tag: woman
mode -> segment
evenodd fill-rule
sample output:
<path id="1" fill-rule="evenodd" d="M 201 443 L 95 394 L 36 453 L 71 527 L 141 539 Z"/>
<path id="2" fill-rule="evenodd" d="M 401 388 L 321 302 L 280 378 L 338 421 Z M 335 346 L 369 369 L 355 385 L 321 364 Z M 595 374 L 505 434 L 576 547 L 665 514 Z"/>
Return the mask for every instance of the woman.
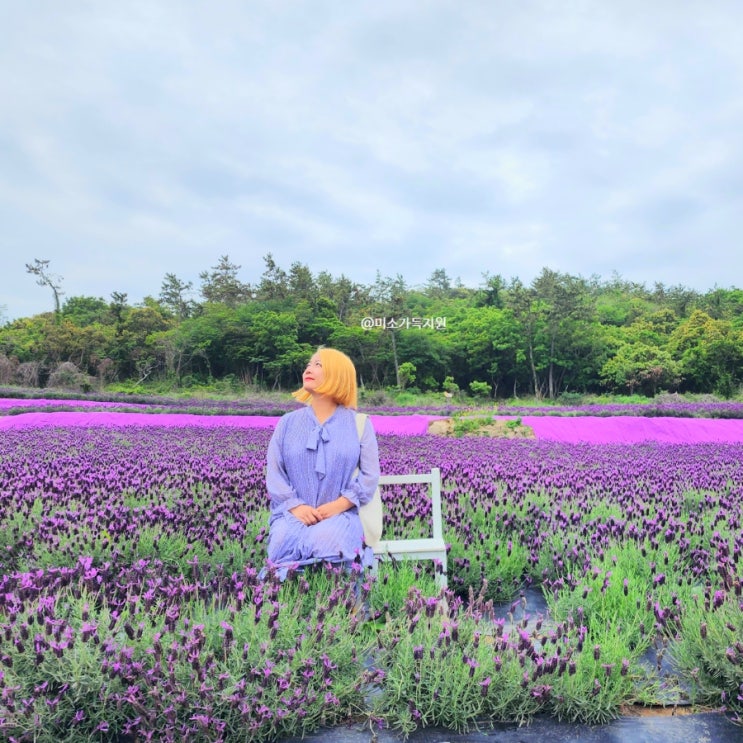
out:
<path id="1" fill-rule="evenodd" d="M 308 403 L 306 407 L 285 415 L 279 420 L 268 447 L 266 481 L 271 510 L 268 544 L 268 562 L 278 567 L 282 578 L 289 567 L 324 561 L 349 563 L 359 556 L 364 567 L 370 565 L 373 559 L 372 550 L 364 544 L 362 526 L 358 513 L 359 507 L 370 501 L 376 488 L 380 472 L 376 437 L 368 417 L 360 438 L 356 426 L 357 387 L 355 366 L 346 355 L 336 349 L 320 348 L 311 358 L 303 373 L 303 387 L 292 394 L 300 401 Z"/>

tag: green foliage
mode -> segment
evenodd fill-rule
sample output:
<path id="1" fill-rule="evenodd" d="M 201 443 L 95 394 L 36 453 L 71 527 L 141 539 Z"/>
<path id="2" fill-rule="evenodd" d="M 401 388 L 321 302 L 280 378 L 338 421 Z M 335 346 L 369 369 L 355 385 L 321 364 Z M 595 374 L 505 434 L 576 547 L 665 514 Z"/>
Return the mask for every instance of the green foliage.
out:
<path id="1" fill-rule="evenodd" d="M 734 329 L 729 322 L 714 319 L 699 310 L 695 310 L 689 319 L 677 328 L 672 335 L 669 344 L 670 351 L 679 359 L 680 372 L 689 388 L 695 391 L 702 391 L 711 389 L 725 397 L 731 397 L 740 381 L 740 370 L 743 365 L 743 331 Z"/>
<path id="2" fill-rule="evenodd" d="M 619 717 L 622 707 L 646 699 L 657 701 L 658 678 L 653 671 L 642 666 L 638 649 L 628 637 L 627 626 L 616 622 L 608 621 L 603 625 L 596 625 L 584 633 L 584 627 L 567 622 L 576 648 L 583 651 L 572 655 L 568 673 L 559 675 L 554 680 L 550 695 L 552 713 L 560 720 L 593 724 L 604 724 Z"/>
<path id="3" fill-rule="evenodd" d="M 625 393 L 650 396 L 664 390 L 734 396 L 743 386 L 743 291 L 716 289 L 703 295 L 681 287 L 654 286 L 652 290 L 617 277 L 603 283 L 545 269 L 528 285 L 484 272 L 482 286 L 469 288 L 451 281 L 443 268 L 436 269 L 421 289 L 410 288 L 402 276 L 379 276 L 367 287 L 322 271 L 317 275 L 299 261 L 284 269 L 269 254 L 264 257 L 265 271 L 250 283 L 240 279 L 240 268 L 225 255 L 200 276 L 200 302 L 192 297 L 192 285 L 167 272 L 157 300 L 150 297 L 133 307 L 124 293 L 114 292 L 110 302 L 94 297 L 71 297 L 59 308 L 60 284 L 42 260 L 26 267 L 55 294 L 55 311 L 0 326 L 0 352 L 13 363 L 37 365 L 19 369 L 18 383 L 43 386 L 51 370 L 61 363 L 73 363 L 100 386 L 111 383 L 155 384 L 166 390 L 198 387 L 228 376 L 263 389 L 292 389 L 297 383 L 305 359 L 320 343 L 340 348 L 354 359 L 363 387 L 383 389 L 398 385 L 423 390 L 470 391 L 476 398 L 489 393 L 498 398 L 524 395 L 553 401 L 569 390 L 572 394 Z M 429 320 L 443 317 L 447 326 L 436 329 L 413 325 L 392 331 L 374 323 L 385 318 Z"/>
<path id="4" fill-rule="evenodd" d="M 372 617 L 383 619 L 398 616 L 403 610 L 410 588 L 414 586 L 425 596 L 434 596 L 438 593 L 434 576 L 422 569 L 420 565 L 410 560 L 395 561 L 391 560 L 386 560 L 379 563 L 378 572 L 370 593 L 369 606 Z"/>
<path id="5" fill-rule="evenodd" d="M 522 420 L 520 416 L 516 418 L 510 419 L 505 422 L 505 428 L 508 430 L 518 430 L 522 425 Z"/>
<path id="6" fill-rule="evenodd" d="M 74 325 L 81 328 L 98 324 L 104 325 L 109 323 L 112 319 L 109 311 L 109 307 L 104 299 L 100 298 L 81 296 L 75 296 L 67 299 L 63 304 L 61 312 L 63 318 L 67 319 Z"/>
<path id="7" fill-rule="evenodd" d="M 466 417 L 458 416 L 453 420 L 453 432 L 454 436 L 459 437 L 476 434 L 482 430 L 485 426 L 489 424 L 491 419 L 488 417 L 480 417 L 470 416 Z"/>
<path id="8" fill-rule="evenodd" d="M 248 731 L 252 740 L 271 740 L 304 734 L 357 716 L 363 709 L 367 674 L 362 665 L 364 642 L 360 634 L 361 622 L 351 612 L 357 601 L 353 582 L 345 575 L 321 571 L 283 584 L 248 582 L 243 598 L 231 596 L 228 605 L 196 598 L 177 607 L 148 599 L 129 601 L 125 610 L 113 612 L 91 591 L 76 597 L 72 589 L 59 595 L 52 620 L 65 639 L 56 651 L 35 655 L 19 636 L 9 649 L 10 665 L 5 668 L 4 683 L 16 700 L 35 699 L 34 708 L 3 720 L 3 733 L 17 736 L 31 734 L 38 743 L 92 741 L 104 731 L 113 739 L 124 734 L 129 722 L 146 716 L 148 726 L 163 733 L 169 725 L 194 725 L 194 715 L 203 709 L 202 684 L 218 684 L 223 693 L 213 696 L 204 730 L 212 740 L 217 721 L 227 739 L 242 739 Z M 49 614 L 42 599 L 26 601 L 21 611 L 20 626 Z M 140 684 L 134 689 L 115 668 L 138 663 L 148 671 L 139 675 Z M 237 690 L 242 698 L 260 699 L 261 705 L 245 711 L 229 701 Z M 56 700 L 50 707 L 37 692 L 46 688 Z M 332 642 L 321 629 L 325 623 L 334 628 Z M 261 709 L 271 710 L 271 716 L 262 715 Z M 298 687 L 304 693 L 298 698 L 294 693 Z"/>
<path id="9" fill-rule="evenodd" d="M 410 386 L 416 379 L 416 366 L 410 362 L 404 362 L 399 366 L 398 371 L 400 382 L 400 388 L 403 389 Z"/>
<path id="10" fill-rule="evenodd" d="M 627 391 L 631 394 L 640 390 L 650 397 L 660 390 L 676 389 L 680 381 L 678 366 L 669 353 L 660 348 L 643 343 L 621 345 L 613 357 L 606 362 L 600 372 L 603 381 L 610 390 L 622 392 Z"/>
<path id="11" fill-rule="evenodd" d="M 474 380 L 474 381 L 470 382 L 469 387 L 470 391 L 474 397 L 479 398 L 485 398 L 489 397 L 491 393 L 491 389 L 488 383 Z"/>
<path id="12" fill-rule="evenodd" d="M 653 674 L 642 669 L 621 634 L 611 625 L 587 634 L 583 626 L 570 621 L 562 623 L 555 629 L 544 633 L 537 627 L 527 631 L 525 623 L 508 629 L 519 635 L 521 652 L 506 639 L 505 623 L 487 620 L 490 610 L 480 595 L 465 609 L 421 594 L 412 589 L 403 612 L 380 629 L 375 659 L 386 674 L 382 692 L 375 700 L 374 711 L 405 735 L 420 727 L 440 727 L 463 732 L 491 721 L 525 723 L 540 713 L 587 724 L 605 723 L 619 715 L 621 707 L 638 699 L 638 688 L 654 686 Z M 548 662 L 535 662 L 536 653 L 529 652 L 560 637 L 560 647 Z M 583 650 L 588 641 L 592 650 Z"/>
<path id="13" fill-rule="evenodd" d="M 467 597 L 472 591 L 481 592 L 486 600 L 500 601 L 507 600 L 514 595 L 527 579 L 529 572 L 529 552 L 501 527 L 499 513 L 495 510 L 488 511 L 482 508 L 472 508 L 461 502 L 461 510 L 468 515 L 464 527 L 447 533 L 446 538 L 451 547 L 448 556 L 451 588 L 460 596 Z"/>
<path id="14" fill-rule="evenodd" d="M 679 641 L 672 646 L 671 652 L 676 665 L 683 671 L 685 680 L 691 689 L 691 699 L 696 704 L 728 707 L 739 714 L 743 713 L 743 700 L 740 695 L 743 682 L 743 615 L 740 605 L 740 597 L 733 591 L 717 590 L 708 587 L 696 591 L 685 607 Z"/>
<path id="15" fill-rule="evenodd" d="M 442 387 L 444 391 L 449 393 L 453 395 L 459 392 L 459 387 L 456 383 L 451 375 L 447 375 L 442 383 Z"/>
<path id="16" fill-rule="evenodd" d="M 548 598 L 551 616 L 559 620 L 580 615 L 589 630 L 599 630 L 609 624 L 620 628 L 626 643 L 642 654 L 653 640 L 653 629 L 656 623 L 655 611 L 662 611 L 670 617 L 677 615 L 676 603 L 684 597 L 679 595 L 681 588 L 677 585 L 672 585 L 662 566 L 681 564 L 677 548 L 672 544 L 669 549 L 654 548 L 646 544 L 640 546 L 632 542 L 610 544 L 593 563 L 592 572 L 586 579 L 576 583 L 572 578 L 572 572 L 567 568 L 563 576 L 552 583 L 552 591 Z M 666 631 L 670 632 L 677 624 L 668 620 Z M 655 597 L 651 603 L 648 596 Z"/>

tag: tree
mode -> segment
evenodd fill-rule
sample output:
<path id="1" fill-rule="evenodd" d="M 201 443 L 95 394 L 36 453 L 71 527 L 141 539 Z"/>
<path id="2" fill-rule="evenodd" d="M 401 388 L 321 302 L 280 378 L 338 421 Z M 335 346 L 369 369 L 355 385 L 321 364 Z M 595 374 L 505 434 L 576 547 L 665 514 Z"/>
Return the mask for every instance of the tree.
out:
<path id="1" fill-rule="evenodd" d="M 122 324 L 126 313 L 129 308 L 127 303 L 128 297 L 128 293 L 114 291 L 111 295 L 111 301 L 109 305 L 109 311 L 118 330 L 120 330 Z"/>
<path id="2" fill-rule="evenodd" d="M 566 376 L 575 371 L 579 362 L 583 364 L 586 354 L 585 344 L 590 342 L 590 336 L 586 331 L 587 325 L 593 320 L 594 312 L 590 293 L 585 280 L 558 273 L 545 268 L 528 289 L 516 281 L 509 290 L 509 304 L 522 327 L 525 346 L 525 354 L 529 364 L 534 394 L 539 398 L 546 393 L 550 399 L 554 399 L 565 384 Z"/>
<path id="3" fill-rule="evenodd" d="M 361 388 L 368 386 L 381 386 L 384 382 L 384 369 L 388 364 L 388 345 L 385 331 L 379 328 L 369 329 L 362 328 L 358 323 L 349 325 L 339 325 L 328 340 L 328 345 L 344 352 L 354 360 L 358 378 Z"/>
<path id="4" fill-rule="evenodd" d="M 220 257 L 217 265 L 212 268 L 210 272 L 205 271 L 200 273 L 201 285 L 201 294 L 208 303 L 220 303 L 233 308 L 250 300 L 251 296 L 250 286 L 240 281 L 237 277 L 240 266 L 232 263 L 227 254 Z"/>
<path id="5" fill-rule="evenodd" d="M 27 273 L 37 276 L 36 283 L 40 286 L 47 286 L 53 291 L 55 317 L 59 318 L 60 314 L 60 298 L 63 294 L 61 287 L 62 277 L 49 273 L 48 269 L 50 262 L 49 260 L 34 259 L 34 264 L 25 264 Z"/>
<path id="6" fill-rule="evenodd" d="M 183 282 L 173 273 L 166 273 L 161 286 L 161 290 L 159 296 L 160 302 L 172 312 L 178 319 L 183 320 L 190 316 L 193 312 L 195 304 L 189 295 L 192 290 L 193 285 L 191 281 Z"/>
<path id="7" fill-rule="evenodd" d="M 511 309 L 500 309 L 494 306 L 466 308 L 456 321 L 457 332 L 455 336 L 453 353 L 454 369 L 463 386 L 467 386 L 472 379 L 480 380 L 487 379 L 496 393 L 500 386 L 509 383 L 513 386 L 516 378 L 519 356 L 519 328 Z"/>
<path id="8" fill-rule="evenodd" d="M 270 252 L 263 257 L 265 268 L 259 282 L 257 293 L 257 298 L 261 301 L 282 300 L 286 299 L 289 293 L 288 284 L 288 278 L 286 272 L 278 266 Z"/>
<path id="9" fill-rule="evenodd" d="M 669 342 L 669 350 L 679 362 L 680 371 L 689 390 L 695 392 L 717 392 L 727 397 L 732 395 L 736 387 L 743 379 L 743 332 L 735 330 L 728 320 L 716 320 L 700 310 L 695 310 L 690 317 L 675 330 Z"/>
<path id="10" fill-rule="evenodd" d="M 431 297 L 440 299 L 449 297 L 452 293 L 452 286 L 451 281 L 445 269 L 439 268 L 432 272 L 425 287 L 426 294 Z"/>
<path id="11" fill-rule="evenodd" d="M 696 306 L 700 296 L 697 292 L 681 285 L 671 287 L 667 287 L 657 281 L 650 296 L 657 307 L 662 307 L 667 308 L 674 312 L 678 317 L 687 317 L 692 309 Z"/>
<path id="12" fill-rule="evenodd" d="M 484 286 L 480 287 L 477 292 L 475 298 L 476 306 L 492 306 L 498 308 L 503 308 L 503 294 L 506 287 L 506 281 L 499 275 L 492 276 L 488 271 L 483 274 Z"/>
<path id="13" fill-rule="evenodd" d="M 74 296 L 67 299 L 62 306 L 62 314 L 63 318 L 68 320 L 79 327 L 84 327 L 92 325 L 96 323 L 105 324 L 110 322 L 110 317 L 109 306 L 103 298 L 86 296 Z"/>
<path id="14" fill-rule="evenodd" d="M 416 370 L 415 387 L 424 390 L 437 390 L 442 380 L 451 366 L 451 335 L 443 331 L 416 329 L 411 328 L 398 331 L 398 350 L 400 358 L 405 360 L 400 364 L 399 371 L 401 380 L 404 384 L 404 363 L 412 363 Z"/>
<path id="15" fill-rule="evenodd" d="M 404 278 L 399 274 L 394 277 L 382 277 L 379 271 L 377 271 L 375 282 L 372 288 L 371 295 L 375 316 L 388 321 L 387 330 L 388 337 L 390 338 L 395 375 L 395 385 L 400 388 L 399 362 L 397 350 L 396 331 L 390 321 L 401 319 L 405 313 L 405 302 L 408 291 Z"/>
<path id="16" fill-rule="evenodd" d="M 0 353 L 12 358 L 17 358 L 22 363 L 39 361 L 42 355 L 41 348 L 45 332 L 49 324 L 48 315 L 38 315 L 30 318 L 20 318 L 10 322 L 0 330 Z"/>
<path id="17" fill-rule="evenodd" d="M 181 382 L 182 375 L 191 374 L 211 379 L 233 371 L 226 344 L 232 342 L 231 356 L 235 354 L 234 346 L 239 344 L 246 328 L 239 326 L 236 310 L 225 305 L 208 303 L 201 313 L 185 320 L 171 330 L 152 338 L 163 360 L 166 372 L 175 375 L 177 382 Z"/>
<path id="18" fill-rule="evenodd" d="M 307 299 L 301 299 L 294 305 L 293 312 L 297 322 L 299 337 L 305 342 L 314 347 L 328 343 L 328 339 L 341 323 L 336 317 L 335 308 L 331 300 L 321 296 L 313 305 Z"/>
<path id="19" fill-rule="evenodd" d="M 605 385 L 613 392 L 628 392 L 632 394 L 638 391 L 653 397 L 659 389 L 676 389 L 680 379 L 678 366 L 666 350 L 639 342 L 623 344 L 615 355 L 605 363 L 600 373 Z"/>
<path id="20" fill-rule="evenodd" d="M 139 384 L 158 370 L 158 362 L 157 345 L 156 340 L 159 334 L 169 329 L 173 323 L 172 319 L 164 315 L 162 308 L 154 305 L 132 308 L 127 312 L 117 339 L 117 347 L 119 351 L 119 361 L 127 376 L 135 372 Z"/>
<path id="21" fill-rule="evenodd" d="M 410 384 L 414 383 L 416 379 L 416 366 L 411 362 L 407 361 L 400 364 L 399 371 L 399 375 L 401 383 L 400 389 L 405 389 Z"/>
<path id="22" fill-rule="evenodd" d="M 200 275 L 207 301 L 197 303 L 188 296 L 193 284 L 166 273 L 158 300 L 148 297 L 135 308 L 129 307 L 126 293 L 114 292 L 109 302 L 96 297 L 71 297 L 57 311 L 42 313 L 27 321 L 0 324 L 0 349 L 25 379 L 43 384 L 53 366 L 69 362 L 97 378 L 141 379 L 159 373 L 189 384 L 188 375 L 206 380 L 233 375 L 271 386 L 297 385 L 304 360 L 319 343 L 337 347 L 354 357 L 360 380 L 367 388 L 393 386 L 437 390 L 448 375 L 461 390 L 470 390 L 473 382 L 488 386 L 494 397 L 533 389 L 534 395 L 555 398 L 566 391 L 597 392 L 603 389 L 651 392 L 661 388 L 732 394 L 743 381 L 743 290 L 718 288 L 701 297 L 683 287 L 645 286 L 614 277 L 607 284 L 592 276 L 590 281 L 546 269 L 528 286 L 485 273 L 478 289 L 468 289 L 451 280 L 444 269 L 434 270 L 425 289 L 410 290 L 402 276 L 378 276 L 372 285 L 356 284 L 343 275 L 336 279 L 325 270 L 314 276 L 307 265 L 295 261 L 285 272 L 268 252 L 260 282 L 252 289 L 238 279 L 238 268 L 224 255 L 213 269 Z M 50 273 L 48 262 L 38 260 L 25 268 L 42 284 L 55 292 L 55 306 L 61 297 L 61 281 Z M 424 328 L 421 319 L 446 317 L 445 330 Z M 415 367 L 415 380 L 406 377 L 406 363 Z"/>
<path id="23" fill-rule="evenodd" d="M 509 307 L 513 312 L 520 326 L 520 334 L 523 339 L 523 353 L 529 367 L 533 394 L 539 399 L 543 396 L 544 390 L 540 381 L 544 353 L 540 344 L 539 327 L 539 318 L 541 307 L 534 298 L 532 293 L 519 281 L 515 280 L 509 288 Z"/>
<path id="24" fill-rule="evenodd" d="M 240 337 L 232 339 L 227 345 L 230 356 L 234 363 L 256 380 L 277 387 L 283 384 L 296 384 L 301 377 L 301 372 L 311 354 L 310 346 L 298 342 L 298 330 L 296 317 L 290 312 L 279 312 L 261 309 L 258 304 L 244 306 L 238 310 Z"/>
<path id="25" fill-rule="evenodd" d="M 699 307 L 714 319 L 720 319 L 729 320 L 735 328 L 743 329 L 743 290 L 737 289 L 726 289 L 716 288 L 704 295 L 699 303 Z"/>
<path id="26" fill-rule="evenodd" d="M 295 261 L 290 267 L 288 278 L 289 291 L 294 301 L 307 300 L 313 307 L 317 302 L 319 294 L 315 280 L 308 266 Z"/>
<path id="27" fill-rule="evenodd" d="M 545 320 L 548 352 L 547 373 L 547 388 L 550 399 L 554 399 L 571 364 L 571 357 L 580 331 L 588 320 L 593 316 L 586 284 L 582 279 L 544 269 L 532 286 L 533 292 L 545 302 Z"/>
<path id="28" fill-rule="evenodd" d="M 335 304 L 337 318 L 340 322 L 344 322 L 353 310 L 369 303 L 368 291 L 358 284 L 353 283 L 349 278 L 342 274 L 338 279 L 334 279 L 328 271 L 321 271 L 318 275 L 316 281 L 320 297 L 325 297 Z"/>

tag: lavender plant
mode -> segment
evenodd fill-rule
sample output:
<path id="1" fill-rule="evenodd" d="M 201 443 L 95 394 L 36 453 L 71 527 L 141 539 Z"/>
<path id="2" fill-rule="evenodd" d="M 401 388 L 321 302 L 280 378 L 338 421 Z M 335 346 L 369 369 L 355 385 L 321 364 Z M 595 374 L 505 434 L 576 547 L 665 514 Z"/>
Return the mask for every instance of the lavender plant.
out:
<path id="1" fill-rule="evenodd" d="M 158 565 L 137 565 L 135 570 L 149 588 L 142 593 L 131 575 L 119 575 L 113 588 L 102 582 L 94 589 L 99 573 L 86 561 L 78 567 L 78 577 L 61 590 L 51 590 L 50 575 L 40 571 L 31 579 L 20 577 L 15 593 L 6 595 L 1 688 L 3 711 L 0 728 L 7 740 L 66 741 L 120 739 L 170 741 L 275 740 L 364 715 L 364 690 L 377 676 L 363 668 L 365 642 L 361 639 L 360 619 L 351 612 L 357 600 L 353 582 L 331 570 L 281 584 L 277 580 L 259 581 L 253 568 L 227 577 L 205 590 L 201 581 L 163 580 Z"/>
<path id="2" fill-rule="evenodd" d="M 130 426 L 112 421 L 102 427 L 24 427 L 4 429 L 0 449 L 0 729 L 7 740 L 241 740 L 272 740 L 350 719 L 376 720 L 404 731 L 433 723 L 460 730 L 494 720 L 527 721 L 539 712 L 589 722 L 605 721 L 630 703 L 662 703 L 665 680 L 639 659 L 660 637 L 693 701 L 740 711 L 740 596 L 743 507 L 743 458 L 739 443 L 568 445 L 559 442 L 379 435 L 382 472 L 397 474 L 441 466 L 451 592 L 439 597 L 424 566 L 408 564 L 375 580 L 327 574 L 297 576 L 282 587 L 273 578 L 259 582 L 268 514 L 262 467 L 270 430 L 219 425 Z M 422 487 L 383 492 L 389 538 L 415 533 L 430 522 L 430 502 Z M 549 621 L 499 621 L 491 603 L 525 585 L 542 586 L 549 601 Z M 367 624 L 357 610 L 357 585 L 376 620 Z"/>

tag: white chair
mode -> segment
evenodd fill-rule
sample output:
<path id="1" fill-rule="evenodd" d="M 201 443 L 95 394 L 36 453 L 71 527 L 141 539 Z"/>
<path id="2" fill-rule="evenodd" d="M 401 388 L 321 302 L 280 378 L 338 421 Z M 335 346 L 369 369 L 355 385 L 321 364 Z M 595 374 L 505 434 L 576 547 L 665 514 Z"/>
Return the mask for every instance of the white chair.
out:
<path id="1" fill-rule="evenodd" d="M 401 475 L 382 475 L 379 480 L 380 487 L 387 485 L 401 485 L 425 483 L 430 485 L 431 500 L 432 536 L 428 538 L 417 538 L 393 540 L 382 539 L 373 550 L 377 562 L 384 559 L 411 559 L 440 561 L 442 571 L 436 570 L 436 583 L 439 588 L 447 588 L 447 553 L 443 535 L 441 499 L 441 477 L 439 468 L 433 468 L 430 473 Z"/>

